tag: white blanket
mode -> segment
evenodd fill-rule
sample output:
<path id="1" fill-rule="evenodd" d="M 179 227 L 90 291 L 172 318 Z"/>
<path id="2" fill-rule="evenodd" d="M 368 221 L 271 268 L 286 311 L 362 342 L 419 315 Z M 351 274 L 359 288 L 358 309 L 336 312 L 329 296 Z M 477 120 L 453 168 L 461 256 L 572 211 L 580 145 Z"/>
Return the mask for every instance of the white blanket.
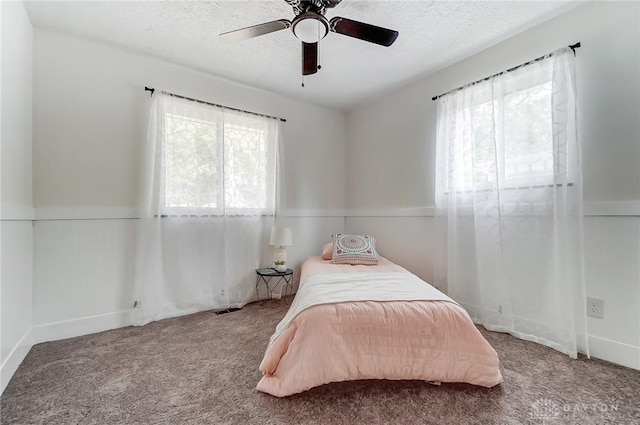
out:
<path id="1" fill-rule="evenodd" d="M 288 312 L 278 325 L 270 340 L 270 345 L 286 330 L 297 316 L 305 310 L 317 305 L 329 304 L 345 302 L 376 301 L 382 302 L 391 301 L 446 301 L 458 304 L 443 293 L 413 274 L 409 273 L 350 273 L 346 274 L 315 274 L 302 283 Z"/>

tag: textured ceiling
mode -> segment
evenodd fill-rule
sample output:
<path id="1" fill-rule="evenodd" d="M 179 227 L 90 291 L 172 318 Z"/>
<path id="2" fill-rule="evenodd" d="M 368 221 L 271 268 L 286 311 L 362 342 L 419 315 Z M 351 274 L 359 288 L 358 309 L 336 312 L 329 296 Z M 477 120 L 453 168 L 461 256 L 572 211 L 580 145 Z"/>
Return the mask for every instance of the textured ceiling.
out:
<path id="1" fill-rule="evenodd" d="M 209 0 L 205 1 L 123 1 L 26 2 L 27 9 L 34 27 L 118 46 L 253 86 L 332 108 L 347 109 L 419 77 L 427 75 L 577 6 L 583 2 L 565 1 L 367 1 L 345 0 L 333 9 L 328 9 L 326 17 L 341 16 L 397 30 L 400 34 L 395 44 L 387 48 L 332 33 L 321 41 L 319 49 L 321 71 L 305 78 L 305 87 L 301 88 L 301 43 L 287 30 L 235 43 L 222 42 L 218 37 L 219 33 L 281 18 L 293 19 L 293 11 L 284 0 L 232 1 Z"/>

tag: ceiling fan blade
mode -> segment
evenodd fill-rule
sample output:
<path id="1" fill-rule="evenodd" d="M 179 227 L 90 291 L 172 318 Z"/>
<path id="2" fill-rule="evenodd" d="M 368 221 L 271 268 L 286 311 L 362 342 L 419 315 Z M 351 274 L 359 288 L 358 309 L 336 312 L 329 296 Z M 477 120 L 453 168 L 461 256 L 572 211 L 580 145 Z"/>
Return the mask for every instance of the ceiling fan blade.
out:
<path id="1" fill-rule="evenodd" d="M 285 29 L 291 27 L 291 22 L 285 19 L 278 20 L 260 24 L 244 28 L 223 33 L 219 36 L 226 41 L 240 41 L 259 36 Z"/>
<path id="2" fill-rule="evenodd" d="M 318 70 L 317 59 L 318 43 L 308 43 L 302 42 L 303 47 L 302 60 L 302 75 L 308 75 L 316 73 Z"/>
<path id="3" fill-rule="evenodd" d="M 331 31 L 384 46 L 391 46 L 397 38 L 399 33 L 396 31 L 344 18 L 340 17 L 335 17 L 330 20 L 330 27 Z"/>

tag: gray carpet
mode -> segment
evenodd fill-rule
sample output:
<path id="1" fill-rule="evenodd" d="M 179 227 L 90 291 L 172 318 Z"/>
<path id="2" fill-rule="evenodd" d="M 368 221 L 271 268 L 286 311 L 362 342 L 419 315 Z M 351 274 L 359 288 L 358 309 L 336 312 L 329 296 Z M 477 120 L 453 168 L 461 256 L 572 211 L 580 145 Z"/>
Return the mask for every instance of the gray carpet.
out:
<path id="1" fill-rule="evenodd" d="M 640 372 L 596 360 L 572 360 L 550 349 L 503 334 L 482 331 L 501 357 L 504 383 L 492 390 L 464 384 L 431 385 L 417 381 L 361 381 L 329 384 L 301 394 L 281 399 L 257 392 L 254 388 L 261 375 L 258 368 L 269 338 L 287 308 L 282 302 L 263 306 L 252 304 L 237 312 L 217 316 L 209 312 L 153 323 L 141 328 L 130 327 L 72 339 L 35 345 L 1 397 L 1 424 L 12 424 L 382 424 L 640 424 Z"/>

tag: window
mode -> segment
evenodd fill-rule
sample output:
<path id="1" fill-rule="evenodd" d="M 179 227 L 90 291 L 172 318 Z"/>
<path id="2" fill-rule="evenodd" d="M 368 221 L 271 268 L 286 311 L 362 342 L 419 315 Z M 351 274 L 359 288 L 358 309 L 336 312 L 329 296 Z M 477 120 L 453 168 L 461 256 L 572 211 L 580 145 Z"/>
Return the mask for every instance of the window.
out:
<path id="1" fill-rule="evenodd" d="M 498 178 L 504 186 L 551 184 L 553 180 L 553 154 L 551 103 L 551 82 L 508 93 L 492 101 L 483 102 L 459 112 L 459 121 L 470 120 L 471 136 L 472 142 L 468 151 L 464 153 L 467 166 L 461 169 L 460 188 L 481 187 L 487 184 L 494 184 Z"/>
<path id="2" fill-rule="evenodd" d="M 454 93 L 439 113 L 439 139 L 456 140 L 447 148 L 456 165 L 448 167 L 445 193 L 452 190 L 459 191 L 548 187 L 557 183 L 558 173 L 568 173 L 567 183 L 572 181 L 572 169 L 562 169 L 554 161 L 552 77 L 549 66 L 535 66 L 515 74 L 498 77 L 494 83 L 483 83 L 464 89 L 464 93 Z M 573 155 L 576 147 L 569 144 L 565 147 L 567 154 Z"/>
<path id="3" fill-rule="evenodd" d="M 223 205 L 221 197 L 222 191 L 217 190 L 221 180 L 219 158 L 219 147 L 217 129 L 218 123 L 199 120 L 173 114 L 166 114 L 165 121 L 166 128 L 165 151 L 165 209 L 178 208 L 206 208 L 215 209 Z"/>
<path id="4" fill-rule="evenodd" d="M 504 128 L 505 146 L 503 170 L 505 182 L 514 184 L 525 183 L 534 183 L 536 179 L 541 183 L 551 183 L 553 176 L 553 151 L 551 100 L 551 83 L 547 82 L 527 89 L 514 92 L 504 96 Z"/>
<path id="5" fill-rule="evenodd" d="M 226 214 L 253 215 L 273 213 L 275 184 L 275 127 L 271 119 L 244 113 L 225 110 L 172 98 L 177 107 L 168 109 L 164 114 L 164 170 L 161 208 L 164 215 L 217 215 Z"/>

